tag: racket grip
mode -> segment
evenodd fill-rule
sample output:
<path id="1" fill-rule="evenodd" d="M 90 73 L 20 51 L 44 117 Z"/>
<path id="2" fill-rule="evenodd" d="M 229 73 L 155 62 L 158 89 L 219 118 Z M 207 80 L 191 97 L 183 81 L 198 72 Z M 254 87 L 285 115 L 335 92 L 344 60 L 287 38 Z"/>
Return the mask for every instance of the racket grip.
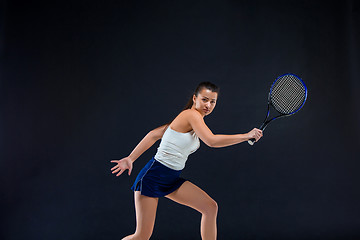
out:
<path id="1" fill-rule="evenodd" d="M 248 140 L 248 142 L 250 145 L 254 145 L 255 141 L 256 142 L 255 138 L 251 138 L 253 139 Z"/>
<path id="2" fill-rule="evenodd" d="M 263 131 L 264 131 L 264 130 L 269 122 L 269 121 L 265 122 L 258 128 Z M 256 143 L 256 139 L 254 138 L 248 140 L 249 145 L 252 145 L 250 146 L 254 145 L 255 141 Z"/>

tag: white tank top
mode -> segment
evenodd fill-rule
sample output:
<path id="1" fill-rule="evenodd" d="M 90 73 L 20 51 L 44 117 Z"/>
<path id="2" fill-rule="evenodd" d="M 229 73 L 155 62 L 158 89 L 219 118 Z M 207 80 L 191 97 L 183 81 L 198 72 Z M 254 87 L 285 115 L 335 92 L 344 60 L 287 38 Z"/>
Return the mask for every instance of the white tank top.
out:
<path id="1" fill-rule="evenodd" d="M 185 166 L 185 164 L 189 155 L 197 150 L 200 146 L 200 142 L 197 136 L 194 131 L 183 133 L 172 130 L 169 126 L 164 133 L 156 154 L 154 157 L 155 159 L 164 165 L 174 170 L 182 170 Z"/>

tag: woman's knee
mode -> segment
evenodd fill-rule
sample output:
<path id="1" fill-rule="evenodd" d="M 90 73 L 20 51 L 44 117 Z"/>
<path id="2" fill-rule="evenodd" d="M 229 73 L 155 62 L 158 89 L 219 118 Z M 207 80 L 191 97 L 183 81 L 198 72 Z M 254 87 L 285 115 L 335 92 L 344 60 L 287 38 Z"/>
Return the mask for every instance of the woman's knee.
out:
<path id="1" fill-rule="evenodd" d="M 218 211 L 218 205 L 216 201 L 212 199 L 210 199 L 204 203 L 200 212 L 205 215 L 217 215 Z"/>

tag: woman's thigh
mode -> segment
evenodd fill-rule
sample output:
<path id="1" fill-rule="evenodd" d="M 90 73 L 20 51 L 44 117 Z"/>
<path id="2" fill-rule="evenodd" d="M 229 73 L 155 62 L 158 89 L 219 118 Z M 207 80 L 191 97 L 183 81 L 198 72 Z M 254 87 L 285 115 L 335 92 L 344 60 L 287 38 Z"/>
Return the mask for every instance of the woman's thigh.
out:
<path id="1" fill-rule="evenodd" d="M 166 197 L 176 202 L 195 209 L 200 212 L 204 214 L 211 213 L 216 213 L 218 207 L 216 201 L 215 201 L 204 191 L 200 188 L 194 184 L 188 181 L 185 181 L 180 187 L 180 188 L 168 195 Z"/>

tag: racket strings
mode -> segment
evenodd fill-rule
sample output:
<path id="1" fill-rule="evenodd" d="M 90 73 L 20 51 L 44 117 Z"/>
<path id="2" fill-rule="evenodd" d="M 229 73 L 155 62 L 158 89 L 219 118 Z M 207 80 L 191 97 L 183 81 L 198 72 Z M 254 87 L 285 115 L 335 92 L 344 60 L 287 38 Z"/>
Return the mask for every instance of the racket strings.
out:
<path id="1" fill-rule="evenodd" d="M 291 88 L 288 84 L 284 84 L 286 85 L 283 85 L 281 91 L 274 91 L 272 97 L 274 107 L 280 112 L 285 113 L 283 114 L 288 114 L 295 111 L 296 110 L 300 107 L 302 103 L 304 98 L 301 95 L 301 89 L 297 89 Z"/>
<path id="2" fill-rule="evenodd" d="M 306 96 L 306 90 L 304 86 L 300 80 L 296 77 L 292 75 L 284 75 L 277 80 L 273 85 L 270 94 L 270 98 L 271 102 L 275 109 L 281 113 L 286 114 L 290 114 L 294 112 L 300 108 L 305 100 Z"/>
<path id="3" fill-rule="evenodd" d="M 288 81 L 281 81 L 275 86 L 274 87 L 272 93 L 272 99 L 274 107 L 279 111 L 285 114 L 288 114 L 294 111 L 300 107 L 303 101 L 302 92 L 302 87 L 300 87 L 295 83 Z"/>

